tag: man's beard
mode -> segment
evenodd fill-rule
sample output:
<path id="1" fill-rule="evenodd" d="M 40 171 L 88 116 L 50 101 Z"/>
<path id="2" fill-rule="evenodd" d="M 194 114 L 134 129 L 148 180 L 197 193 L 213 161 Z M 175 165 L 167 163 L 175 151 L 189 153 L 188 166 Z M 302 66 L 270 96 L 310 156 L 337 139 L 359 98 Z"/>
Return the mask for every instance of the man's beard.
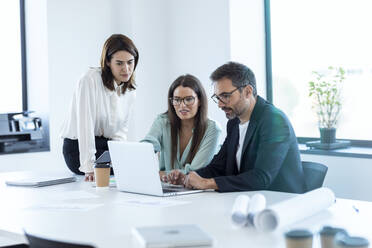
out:
<path id="1" fill-rule="evenodd" d="M 231 108 L 223 107 L 222 110 L 225 111 L 226 111 L 226 110 L 230 112 L 225 112 L 226 118 L 230 119 L 234 119 L 236 116 L 236 115 L 235 111 Z"/>

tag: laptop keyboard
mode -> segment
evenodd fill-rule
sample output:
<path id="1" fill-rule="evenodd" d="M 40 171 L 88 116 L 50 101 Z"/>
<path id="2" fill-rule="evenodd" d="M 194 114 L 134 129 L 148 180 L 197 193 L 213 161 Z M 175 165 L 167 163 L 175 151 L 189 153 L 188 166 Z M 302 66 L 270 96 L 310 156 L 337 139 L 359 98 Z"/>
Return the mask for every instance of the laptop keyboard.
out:
<path id="1" fill-rule="evenodd" d="M 167 193 L 178 192 L 190 191 L 190 190 L 186 188 L 182 185 L 175 185 L 168 183 L 166 183 L 162 182 L 162 185 L 163 193 Z"/>
<path id="2" fill-rule="evenodd" d="M 167 189 L 163 188 L 163 193 L 167 193 L 178 192 L 181 190 L 177 189 Z"/>

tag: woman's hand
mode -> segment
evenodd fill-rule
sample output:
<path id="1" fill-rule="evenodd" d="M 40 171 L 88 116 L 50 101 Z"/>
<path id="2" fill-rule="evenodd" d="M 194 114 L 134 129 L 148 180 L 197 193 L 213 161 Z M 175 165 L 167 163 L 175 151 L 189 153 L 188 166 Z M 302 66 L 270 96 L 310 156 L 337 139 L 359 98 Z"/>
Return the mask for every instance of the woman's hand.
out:
<path id="1" fill-rule="evenodd" d="M 85 173 L 85 179 L 83 180 L 90 182 L 94 182 L 95 180 L 94 176 L 94 172 L 89 172 L 91 173 Z"/>
<path id="2" fill-rule="evenodd" d="M 172 183 L 170 184 L 180 185 L 184 184 L 185 179 L 186 175 L 184 174 L 179 170 L 173 170 L 167 175 L 168 182 Z"/>
<path id="3" fill-rule="evenodd" d="M 159 176 L 161 181 L 164 182 L 168 182 L 167 176 L 165 171 L 159 171 Z"/>

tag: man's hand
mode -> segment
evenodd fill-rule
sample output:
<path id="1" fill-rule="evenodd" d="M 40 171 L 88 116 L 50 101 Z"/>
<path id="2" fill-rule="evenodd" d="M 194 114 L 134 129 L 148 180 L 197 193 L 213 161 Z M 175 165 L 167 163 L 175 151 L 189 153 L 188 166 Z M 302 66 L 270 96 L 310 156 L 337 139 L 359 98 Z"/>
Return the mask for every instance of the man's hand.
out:
<path id="1" fill-rule="evenodd" d="M 95 181 L 94 174 L 93 172 L 89 173 L 85 173 L 85 179 L 83 180 L 90 182 L 94 182 Z"/>
<path id="2" fill-rule="evenodd" d="M 177 185 L 181 185 L 184 184 L 185 179 L 186 175 L 184 174 L 179 170 L 173 170 L 168 174 L 167 179 L 169 183 Z"/>
<path id="3" fill-rule="evenodd" d="M 196 172 L 192 171 L 186 176 L 184 184 L 185 186 L 186 187 L 190 189 L 218 189 L 218 187 L 213 178 L 209 179 L 203 178 L 199 176 Z"/>

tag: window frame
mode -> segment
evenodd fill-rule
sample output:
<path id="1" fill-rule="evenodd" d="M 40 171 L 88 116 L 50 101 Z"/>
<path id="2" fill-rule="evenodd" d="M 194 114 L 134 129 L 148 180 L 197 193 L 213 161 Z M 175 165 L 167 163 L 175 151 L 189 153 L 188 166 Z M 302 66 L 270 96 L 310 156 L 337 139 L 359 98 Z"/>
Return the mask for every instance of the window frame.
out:
<path id="1" fill-rule="evenodd" d="M 21 60 L 22 80 L 22 111 L 28 111 L 28 102 L 27 81 L 27 65 L 26 44 L 26 33 L 25 12 L 25 0 L 19 0 L 20 2 L 20 17 L 21 47 Z"/>
<path id="2" fill-rule="evenodd" d="M 264 4 L 265 36 L 265 50 L 266 72 L 266 100 L 273 104 L 273 88 L 272 83 L 273 85 L 272 68 L 272 59 L 271 36 L 271 15 L 270 0 L 264 0 Z M 340 140 L 347 140 L 351 142 L 351 146 L 360 147 L 365 147 L 372 148 L 372 140 L 362 140 L 344 139 Z M 299 143 L 304 144 L 309 141 L 319 140 L 319 138 L 307 137 L 297 137 Z M 326 150 L 322 150 L 323 152 Z"/>
<path id="3" fill-rule="evenodd" d="M 21 59 L 21 76 L 22 104 L 22 111 L 24 116 L 28 117 L 31 112 L 34 112 L 29 110 L 28 97 L 28 89 L 27 66 L 27 56 L 26 33 L 26 11 L 25 0 L 19 0 L 20 35 L 20 39 Z M 42 146 L 40 147 L 15 150 L 15 151 L 0 152 L 0 156 L 10 154 L 19 154 L 39 152 L 46 152 L 50 151 L 49 134 L 49 129 L 47 124 L 43 131 Z M 42 120 L 44 124 L 44 122 L 48 123 L 48 118 L 47 120 Z"/>

